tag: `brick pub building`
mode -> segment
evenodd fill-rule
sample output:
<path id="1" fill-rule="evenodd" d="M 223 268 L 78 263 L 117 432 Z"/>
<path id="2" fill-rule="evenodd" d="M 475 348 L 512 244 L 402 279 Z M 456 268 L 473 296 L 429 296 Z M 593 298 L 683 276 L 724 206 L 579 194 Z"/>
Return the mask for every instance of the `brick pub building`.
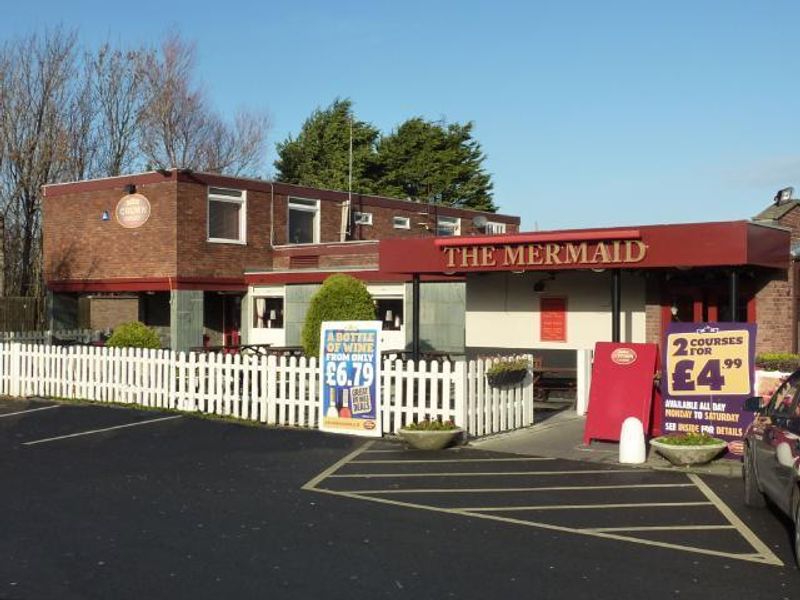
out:
<path id="1" fill-rule="evenodd" d="M 309 299 L 327 275 L 345 271 L 364 280 L 376 301 L 387 349 L 411 349 L 414 345 L 414 292 L 419 293 L 419 329 L 416 339 L 420 349 L 472 354 L 497 351 L 535 351 L 553 366 L 575 367 L 575 350 L 593 348 L 596 341 L 657 342 L 669 321 L 746 321 L 758 323 L 757 352 L 797 350 L 797 273 L 791 248 L 800 241 L 800 203 L 785 192 L 752 220 L 518 233 L 520 218 L 385 198 L 344 193 L 262 181 L 174 170 L 47 186 L 44 195 L 44 262 L 54 328 L 104 328 L 137 318 L 159 329 L 166 344 L 179 351 L 203 345 L 270 344 L 276 347 L 297 345 Z"/>
<path id="2" fill-rule="evenodd" d="M 519 218 L 421 203 L 188 171 L 172 170 L 45 186 L 43 208 L 44 266 L 53 329 L 108 328 L 137 319 L 157 328 L 165 345 L 180 351 L 205 345 L 270 344 L 274 346 L 297 346 L 308 302 L 325 277 L 334 272 L 349 272 L 365 281 L 377 302 L 378 316 L 384 323 L 385 347 L 400 349 L 407 347 L 411 276 L 378 271 L 378 241 L 382 239 L 518 232 Z M 465 288 L 463 278 L 437 274 L 425 277 L 420 328 L 433 348 L 463 352 Z"/>

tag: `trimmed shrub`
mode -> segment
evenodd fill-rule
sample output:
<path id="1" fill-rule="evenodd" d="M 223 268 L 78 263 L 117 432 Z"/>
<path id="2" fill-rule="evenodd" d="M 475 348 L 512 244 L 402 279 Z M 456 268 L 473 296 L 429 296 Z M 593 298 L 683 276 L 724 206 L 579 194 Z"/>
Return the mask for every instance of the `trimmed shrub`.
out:
<path id="1" fill-rule="evenodd" d="M 770 371 L 792 372 L 800 368 L 800 355 L 787 353 L 764 353 L 756 356 L 755 363 L 757 368 Z"/>
<path id="2" fill-rule="evenodd" d="M 302 332 L 302 345 L 307 356 L 319 356 L 319 347 L 321 323 L 325 321 L 375 320 L 375 307 L 374 302 L 366 287 L 359 279 L 343 274 L 336 274 L 327 278 L 320 289 L 315 293 L 311 300 Z"/>
<path id="3" fill-rule="evenodd" d="M 161 347 L 160 340 L 158 335 L 155 330 L 138 321 L 123 324 L 116 327 L 111 336 L 106 342 L 106 346 L 115 347 L 127 347 L 157 349 Z"/>

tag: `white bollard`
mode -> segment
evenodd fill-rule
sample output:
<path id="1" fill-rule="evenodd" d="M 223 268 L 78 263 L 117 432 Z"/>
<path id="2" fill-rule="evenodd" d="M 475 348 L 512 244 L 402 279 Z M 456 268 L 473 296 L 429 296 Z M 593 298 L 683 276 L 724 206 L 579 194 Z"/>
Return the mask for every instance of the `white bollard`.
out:
<path id="1" fill-rule="evenodd" d="M 646 454 L 645 441 L 642 422 L 638 418 L 632 417 L 627 417 L 623 423 L 620 434 L 619 453 L 619 462 L 623 464 L 641 464 L 645 462 L 646 458 Z"/>

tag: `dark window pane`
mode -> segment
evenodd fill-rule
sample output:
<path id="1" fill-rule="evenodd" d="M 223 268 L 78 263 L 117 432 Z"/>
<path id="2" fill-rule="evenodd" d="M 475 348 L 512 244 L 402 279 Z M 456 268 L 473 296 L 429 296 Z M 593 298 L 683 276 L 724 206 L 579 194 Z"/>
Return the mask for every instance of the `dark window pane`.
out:
<path id="1" fill-rule="evenodd" d="M 240 240 L 240 215 L 241 205 L 237 203 L 222 202 L 211 200 L 209 203 L 209 237 L 215 239 L 236 240 Z"/>
<path id="2" fill-rule="evenodd" d="M 295 210 L 289 209 L 289 221 L 288 228 L 289 242 L 294 244 L 305 243 L 315 243 L 314 229 L 315 212 L 300 210 Z"/>

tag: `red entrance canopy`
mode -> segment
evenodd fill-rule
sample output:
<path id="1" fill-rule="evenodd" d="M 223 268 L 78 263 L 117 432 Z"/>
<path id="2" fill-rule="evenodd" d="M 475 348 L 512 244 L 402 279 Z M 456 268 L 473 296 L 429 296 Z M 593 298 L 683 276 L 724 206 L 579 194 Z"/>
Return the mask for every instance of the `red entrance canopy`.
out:
<path id="1" fill-rule="evenodd" d="M 380 244 L 379 257 L 381 271 L 397 273 L 460 273 L 494 271 L 525 271 L 544 270 L 662 268 L 674 267 L 755 266 L 787 269 L 790 262 L 790 232 L 783 228 L 746 221 L 719 222 L 641 226 L 633 228 L 612 228 L 569 230 L 486 236 L 382 240 Z"/>

